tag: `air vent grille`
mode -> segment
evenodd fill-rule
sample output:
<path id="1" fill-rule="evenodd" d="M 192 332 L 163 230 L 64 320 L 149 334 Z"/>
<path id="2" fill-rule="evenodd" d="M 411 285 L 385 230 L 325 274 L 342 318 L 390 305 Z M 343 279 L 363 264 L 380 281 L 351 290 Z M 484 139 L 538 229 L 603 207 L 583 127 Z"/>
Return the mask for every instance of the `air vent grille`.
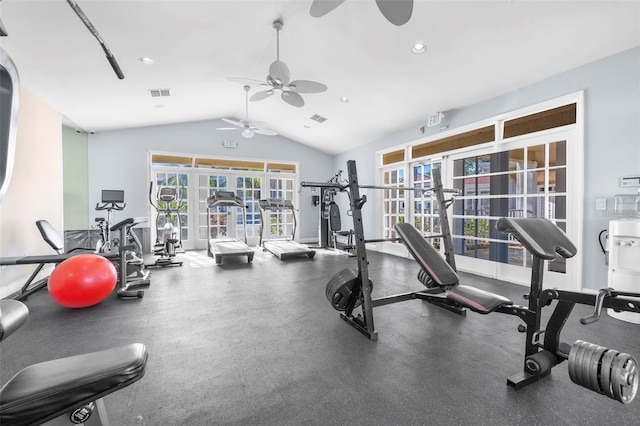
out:
<path id="1" fill-rule="evenodd" d="M 170 96 L 170 89 L 166 88 L 168 89 L 148 89 L 149 93 L 150 93 L 151 97 L 166 97 Z"/>
<path id="2" fill-rule="evenodd" d="M 319 115 L 318 114 L 314 114 L 314 115 L 310 117 L 310 119 L 315 121 L 319 123 L 322 123 L 327 120 L 327 118 Z"/>

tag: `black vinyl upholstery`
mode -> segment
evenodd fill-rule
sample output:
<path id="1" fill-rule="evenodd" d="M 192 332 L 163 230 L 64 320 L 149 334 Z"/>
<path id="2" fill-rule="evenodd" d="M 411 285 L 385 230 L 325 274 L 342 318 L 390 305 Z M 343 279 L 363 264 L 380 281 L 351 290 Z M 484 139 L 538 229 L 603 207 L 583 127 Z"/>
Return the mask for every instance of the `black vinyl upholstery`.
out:
<path id="1" fill-rule="evenodd" d="M 0 424 L 15 425 L 27 425 L 49 420 L 77 407 L 132 384 L 143 377 L 148 356 L 145 346 L 139 343 L 87 354 L 73 356 L 32 365 L 21 370 L 0 389 Z"/>
<path id="2" fill-rule="evenodd" d="M 9 299 L 0 300 L 0 341 L 3 341 L 10 335 L 24 324 L 28 318 L 29 312 L 28 307 L 21 302 Z"/>
<path id="3" fill-rule="evenodd" d="M 64 253 L 64 241 L 62 237 L 53 227 L 47 220 L 37 220 L 36 224 L 44 240 L 59 254 Z"/>
<path id="4" fill-rule="evenodd" d="M 450 288 L 447 293 L 447 297 L 455 301 L 477 313 L 486 314 L 493 312 L 497 307 L 508 305 L 512 305 L 512 301 L 504 296 L 482 290 L 477 288 L 464 285 L 459 285 Z"/>
<path id="5" fill-rule="evenodd" d="M 408 223 L 398 223 L 394 227 L 414 258 L 428 276 L 424 278 L 424 274 L 419 274 L 420 282 L 431 288 L 431 283 L 445 287 L 447 291 L 447 298 L 478 313 L 487 314 L 502 306 L 511 305 L 512 301 L 503 296 L 469 286 L 459 285 L 458 275 L 437 251 L 420 233 L 415 227 Z"/>
<path id="6" fill-rule="evenodd" d="M 577 252 L 576 248 L 563 231 L 548 219 L 540 218 L 500 218 L 496 226 L 499 231 L 513 235 L 530 253 L 539 258 L 547 260 L 551 260 L 556 258 L 556 253 L 565 258 L 573 257 Z"/>
<path id="7" fill-rule="evenodd" d="M 448 286 L 457 285 L 459 281 L 458 275 L 436 250 L 420 233 L 415 227 L 408 223 L 399 223 L 395 225 L 396 231 L 414 258 L 425 272 L 427 273 L 434 283 L 440 286 Z"/>

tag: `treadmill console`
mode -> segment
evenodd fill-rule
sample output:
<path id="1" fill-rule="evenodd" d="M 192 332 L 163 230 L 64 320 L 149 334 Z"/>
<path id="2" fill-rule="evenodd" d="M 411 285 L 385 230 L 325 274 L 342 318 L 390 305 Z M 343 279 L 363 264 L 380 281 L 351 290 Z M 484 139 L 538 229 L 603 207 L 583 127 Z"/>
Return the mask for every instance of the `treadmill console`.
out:
<path id="1" fill-rule="evenodd" d="M 259 204 L 262 209 L 265 210 L 288 209 L 293 209 L 293 204 L 291 200 L 278 199 L 274 198 L 265 199 L 259 200 Z"/>
<path id="2" fill-rule="evenodd" d="M 207 198 L 207 207 L 212 208 L 223 206 L 229 206 L 244 207 L 244 200 L 231 191 L 216 191 L 215 193 Z"/>

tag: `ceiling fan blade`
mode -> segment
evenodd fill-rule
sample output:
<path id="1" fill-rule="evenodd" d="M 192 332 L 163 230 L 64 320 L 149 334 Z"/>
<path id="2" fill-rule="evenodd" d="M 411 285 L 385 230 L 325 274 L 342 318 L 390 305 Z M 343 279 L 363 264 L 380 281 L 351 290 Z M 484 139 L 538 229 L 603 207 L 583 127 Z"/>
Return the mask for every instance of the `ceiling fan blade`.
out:
<path id="1" fill-rule="evenodd" d="M 301 107 L 305 104 L 303 99 L 301 95 L 296 92 L 292 91 L 283 91 L 281 97 L 284 101 L 293 106 L 297 107 Z"/>
<path id="2" fill-rule="evenodd" d="M 272 136 L 277 135 L 277 132 L 267 128 L 253 128 L 254 132 L 259 134 Z"/>
<path id="3" fill-rule="evenodd" d="M 283 61 L 277 60 L 270 65 L 269 70 L 269 74 L 273 79 L 278 80 L 281 84 L 286 85 L 290 82 L 290 73 L 287 65 Z"/>
<path id="4" fill-rule="evenodd" d="M 238 130 L 238 128 L 234 127 L 233 128 L 229 127 L 227 128 L 216 128 L 216 130 L 225 130 L 223 131 L 230 130 Z"/>
<path id="5" fill-rule="evenodd" d="M 262 100 L 272 95 L 275 92 L 272 90 L 268 90 L 266 91 L 258 92 L 251 96 L 250 101 L 254 102 Z"/>
<path id="6" fill-rule="evenodd" d="M 288 87 L 292 90 L 298 93 L 318 93 L 323 92 L 327 90 L 327 86 L 321 83 L 316 82 L 307 80 L 296 80 L 289 83 Z"/>
<path id="7" fill-rule="evenodd" d="M 236 77 L 227 77 L 227 80 L 245 85 L 253 86 L 262 85 L 266 85 L 266 83 L 262 81 L 253 79 L 242 78 Z"/>
<path id="8" fill-rule="evenodd" d="M 243 125 L 241 122 L 230 119 L 224 118 L 222 118 L 222 120 L 228 123 L 238 127 L 243 127 Z"/>
<path id="9" fill-rule="evenodd" d="M 397 26 L 400 26 L 408 22 L 411 17 L 413 8 L 413 0 L 376 0 L 376 3 L 379 9 L 388 21 Z"/>
<path id="10" fill-rule="evenodd" d="M 311 6 L 310 13 L 311 17 L 321 17 L 332 11 L 342 3 L 345 1 L 343 0 L 314 0 Z"/>

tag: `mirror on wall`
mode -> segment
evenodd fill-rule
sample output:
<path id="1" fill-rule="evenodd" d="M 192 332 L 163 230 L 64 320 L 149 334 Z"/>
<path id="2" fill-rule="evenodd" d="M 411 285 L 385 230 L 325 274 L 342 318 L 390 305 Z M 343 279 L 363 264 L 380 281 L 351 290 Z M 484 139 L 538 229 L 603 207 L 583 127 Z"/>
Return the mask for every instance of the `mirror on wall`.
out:
<path id="1" fill-rule="evenodd" d="M 4 50 L 0 49 L 0 203 L 1 203 L 9 185 L 14 163 L 18 107 L 19 91 L 20 91 L 18 74 L 16 66 L 8 55 Z"/>

